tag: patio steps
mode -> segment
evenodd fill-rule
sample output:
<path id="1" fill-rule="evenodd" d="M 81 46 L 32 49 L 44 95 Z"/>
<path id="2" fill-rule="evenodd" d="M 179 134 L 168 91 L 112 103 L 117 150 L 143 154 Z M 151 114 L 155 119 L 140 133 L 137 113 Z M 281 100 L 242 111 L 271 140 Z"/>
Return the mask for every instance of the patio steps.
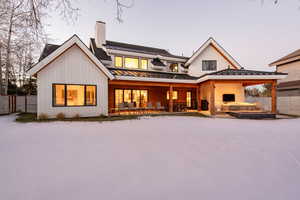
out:
<path id="1" fill-rule="evenodd" d="M 229 113 L 229 115 L 239 119 L 276 119 L 276 114 L 272 113 L 258 112 L 227 112 L 228 115 Z"/>

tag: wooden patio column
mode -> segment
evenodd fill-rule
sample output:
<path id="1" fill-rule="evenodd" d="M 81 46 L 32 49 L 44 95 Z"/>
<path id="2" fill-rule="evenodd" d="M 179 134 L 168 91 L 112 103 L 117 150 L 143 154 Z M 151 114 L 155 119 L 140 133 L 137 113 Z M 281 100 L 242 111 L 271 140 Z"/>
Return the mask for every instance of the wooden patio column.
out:
<path id="1" fill-rule="evenodd" d="M 210 89 L 211 93 L 210 97 L 209 108 L 211 115 L 215 115 L 215 81 L 210 81 Z"/>
<path id="2" fill-rule="evenodd" d="M 200 111 L 201 111 L 201 85 L 200 85 L 196 88 L 196 92 L 197 104 L 197 110 Z"/>
<path id="3" fill-rule="evenodd" d="M 170 85 L 169 90 L 169 112 L 173 112 L 173 85 Z"/>
<path id="4" fill-rule="evenodd" d="M 272 108 L 271 112 L 273 113 L 277 113 L 277 91 L 276 93 L 277 80 L 273 80 L 272 85 L 271 93 L 272 99 Z"/>

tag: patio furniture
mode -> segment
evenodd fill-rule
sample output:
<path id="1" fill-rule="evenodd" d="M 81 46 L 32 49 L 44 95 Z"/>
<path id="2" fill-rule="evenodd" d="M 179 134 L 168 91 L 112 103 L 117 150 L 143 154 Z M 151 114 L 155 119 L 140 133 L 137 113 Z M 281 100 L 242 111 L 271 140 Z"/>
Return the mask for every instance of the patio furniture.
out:
<path id="1" fill-rule="evenodd" d="M 118 106 L 118 110 L 119 112 L 124 111 L 128 111 L 128 107 L 124 104 L 126 103 L 119 103 Z"/>
<path id="2" fill-rule="evenodd" d="M 136 110 L 137 112 L 138 108 L 135 107 L 134 104 L 135 103 L 128 103 L 128 111 L 130 112 L 134 112 L 134 114 Z"/>
<path id="3" fill-rule="evenodd" d="M 165 110 L 165 107 L 161 105 L 161 102 L 157 102 L 156 105 L 156 109 L 159 110 Z"/>
<path id="4" fill-rule="evenodd" d="M 144 109 L 149 110 L 154 110 L 154 107 L 153 107 L 151 102 L 148 102 L 147 105 L 148 106 Z"/>

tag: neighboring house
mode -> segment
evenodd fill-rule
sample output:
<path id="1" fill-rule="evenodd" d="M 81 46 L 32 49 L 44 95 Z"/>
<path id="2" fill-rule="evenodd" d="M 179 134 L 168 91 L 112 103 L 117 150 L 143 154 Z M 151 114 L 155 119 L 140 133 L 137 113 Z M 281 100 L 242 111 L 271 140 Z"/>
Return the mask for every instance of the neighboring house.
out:
<path id="1" fill-rule="evenodd" d="M 283 114 L 300 115 L 300 49 L 299 49 L 270 64 L 270 66 L 276 66 L 276 71 L 279 72 L 288 73 L 288 76 L 284 79 L 278 81 L 277 91 L 278 95 L 278 111 Z"/>
<path id="2" fill-rule="evenodd" d="M 165 110 L 171 112 L 177 112 L 191 110 L 205 110 L 212 115 L 230 110 L 252 109 L 254 105 L 244 103 L 245 99 L 244 87 L 258 84 L 269 83 L 273 85 L 272 112 L 276 112 L 276 88 L 277 80 L 286 77 L 284 73 L 246 70 L 211 37 L 190 57 L 186 57 L 174 55 L 163 49 L 130 44 L 106 40 L 105 22 L 97 21 L 95 38 L 90 38 L 89 48 L 75 35 L 60 45 L 46 44 L 38 63 L 31 68 L 28 73 L 37 77 L 38 103 L 38 115 L 44 113 L 52 117 L 61 112 L 71 117 L 77 114 L 81 116 L 89 116 L 104 115 L 121 110 L 145 111 L 150 110 Z"/>

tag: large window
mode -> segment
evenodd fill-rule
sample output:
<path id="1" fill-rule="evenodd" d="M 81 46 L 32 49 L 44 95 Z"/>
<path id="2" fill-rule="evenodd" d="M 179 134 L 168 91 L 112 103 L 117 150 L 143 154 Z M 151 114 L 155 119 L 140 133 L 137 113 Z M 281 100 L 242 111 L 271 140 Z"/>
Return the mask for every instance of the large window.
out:
<path id="1" fill-rule="evenodd" d="M 170 66 L 170 71 L 173 72 L 178 72 L 178 64 L 176 63 L 172 63 Z"/>
<path id="2" fill-rule="evenodd" d="M 66 84 L 53 84 L 53 106 L 95 106 L 97 102 L 96 101 L 96 86 L 94 85 L 86 85 Z"/>
<path id="3" fill-rule="evenodd" d="M 148 69 L 148 59 L 144 58 L 133 57 L 115 56 L 114 59 L 114 66 L 118 68 L 138 69 L 142 69 L 144 70 Z"/>
<path id="4" fill-rule="evenodd" d="M 217 70 L 217 61 L 215 60 L 203 60 L 202 63 L 202 71 L 213 71 Z"/>
<path id="5" fill-rule="evenodd" d="M 178 91 L 173 91 L 172 95 L 173 93 L 172 98 L 173 100 L 177 100 L 178 98 Z M 167 91 L 167 100 L 169 100 L 169 95 L 170 97 L 169 91 Z"/>
<path id="6" fill-rule="evenodd" d="M 126 57 L 125 60 L 125 68 L 132 69 L 138 69 L 139 67 L 139 59 L 137 58 L 132 58 Z"/>
<path id="7" fill-rule="evenodd" d="M 135 107 L 145 107 L 147 106 L 148 98 L 148 91 L 146 90 L 140 90 L 122 89 L 116 89 L 115 92 L 115 105 L 117 108 L 119 104 L 122 103 L 134 103 Z"/>
<path id="8" fill-rule="evenodd" d="M 123 57 L 119 56 L 115 56 L 115 67 L 123 67 Z"/>

